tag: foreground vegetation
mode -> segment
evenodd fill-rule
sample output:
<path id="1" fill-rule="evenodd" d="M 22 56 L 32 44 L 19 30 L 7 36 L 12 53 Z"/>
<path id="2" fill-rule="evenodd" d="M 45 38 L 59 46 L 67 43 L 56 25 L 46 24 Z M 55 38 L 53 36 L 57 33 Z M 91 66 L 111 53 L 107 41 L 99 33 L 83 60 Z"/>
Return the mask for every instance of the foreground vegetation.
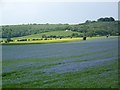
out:
<path id="1" fill-rule="evenodd" d="M 3 44 L 3 58 L 2 65 L 3 63 L 2 78 L 3 88 L 118 88 L 118 55 L 117 38 L 103 38 L 105 39 L 101 39 L 86 41 L 76 42 L 72 43 L 50 44 L 46 44 L 26 45 L 19 45 L 21 46 L 16 45 L 14 46 L 10 45 L 4 46 Z"/>

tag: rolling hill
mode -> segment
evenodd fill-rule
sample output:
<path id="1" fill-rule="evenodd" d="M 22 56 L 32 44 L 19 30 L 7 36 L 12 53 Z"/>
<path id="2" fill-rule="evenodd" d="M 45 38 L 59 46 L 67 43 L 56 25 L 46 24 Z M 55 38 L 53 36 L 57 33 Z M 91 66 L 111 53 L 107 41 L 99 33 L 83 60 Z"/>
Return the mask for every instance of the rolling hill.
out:
<path id="1" fill-rule="evenodd" d="M 43 33 L 30 35 L 19 37 L 11 38 L 14 39 L 21 39 L 25 38 L 23 39 L 32 38 L 42 38 L 42 35 L 50 36 L 50 35 L 63 36 L 70 36 L 74 33 L 77 33 L 78 35 L 83 34 L 78 32 L 72 31 L 50 31 L 52 32 L 47 32 Z"/>
<path id="2" fill-rule="evenodd" d="M 0 26 L 0 29 L 2 26 L 2 38 L 9 38 L 20 37 L 24 36 L 26 37 L 28 35 L 32 35 L 31 37 L 35 35 L 35 37 L 37 37 L 42 34 L 46 34 L 46 33 L 50 35 L 61 35 L 65 36 L 69 34 L 65 33 L 64 35 L 64 31 L 66 30 L 73 31 L 81 33 L 85 33 L 87 37 L 88 36 L 94 36 L 98 35 L 101 36 L 110 35 L 115 36 L 119 35 L 118 28 L 118 22 L 120 21 L 89 21 L 84 23 L 71 25 L 69 24 L 47 24 L 49 23 L 45 24 L 30 24 L 14 25 L 8 25 Z"/>

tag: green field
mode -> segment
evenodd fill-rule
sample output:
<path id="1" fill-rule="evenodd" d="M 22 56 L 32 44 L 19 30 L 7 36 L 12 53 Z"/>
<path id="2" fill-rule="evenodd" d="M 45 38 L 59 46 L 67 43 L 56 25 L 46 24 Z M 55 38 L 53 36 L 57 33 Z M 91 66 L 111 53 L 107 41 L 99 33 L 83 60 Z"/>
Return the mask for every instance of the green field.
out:
<path id="1" fill-rule="evenodd" d="M 117 45 L 118 39 L 116 38 L 98 38 L 100 39 L 93 40 L 89 40 L 77 42 L 62 43 L 46 44 L 40 44 L 20 45 L 3 45 L 2 47 L 3 51 L 2 56 L 3 54 L 3 58 L 2 65 L 3 65 L 2 72 L 2 78 L 3 88 L 118 88 L 118 53 L 118 49 Z"/>
<path id="2" fill-rule="evenodd" d="M 53 31 L 44 33 L 29 35 L 20 37 L 16 37 L 12 39 L 20 39 L 25 38 L 23 39 L 27 38 L 25 39 L 30 38 L 42 38 L 42 35 L 50 36 L 50 35 L 63 36 L 70 36 L 74 33 L 80 34 L 82 33 L 71 31 Z"/>
<path id="3" fill-rule="evenodd" d="M 53 32 L 49 32 L 38 34 L 29 35 L 25 36 L 19 37 L 10 38 L 14 41 L 13 42 L 5 43 L 1 43 L 4 44 L 24 44 L 37 43 L 41 44 L 44 43 L 48 43 L 63 42 L 68 42 L 75 41 L 79 41 L 83 39 L 82 37 L 76 37 L 70 38 L 72 37 L 67 38 L 69 37 L 65 38 L 60 38 L 62 39 L 58 38 L 49 38 L 46 40 L 45 41 L 43 37 L 43 40 L 31 40 L 34 39 L 41 39 L 43 35 L 50 36 L 51 35 L 55 36 L 53 35 L 58 36 L 62 36 L 67 37 L 65 36 L 70 36 L 74 33 L 79 35 L 80 34 L 82 33 L 71 31 L 51 31 Z M 27 41 L 16 41 L 21 39 L 31 39 Z M 86 38 L 89 39 L 93 39 L 91 38 Z M 2 39 L 5 40 L 5 39 L 6 38 Z"/>
<path id="4" fill-rule="evenodd" d="M 76 34 L 81 35 L 83 34 L 78 32 L 67 30 L 69 31 L 54 31 L 43 33 L 30 35 L 19 37 L 10 38 L 14 41 L 13 42 L 5 43 L 1 43 L 4 44 L 12 44 L 10 45 L 14 44 L 12 45 L 17 44 L 34 44 L 39 43 L 37 44 L 51 43 L 66 42 L 70 42 L 79 41 L 83 40 L 83 37 L 74 37 L 70 38 L 72 37 L 66 37 L 68 36 L 72 36 L 72 34 Z M 60 38 L 62 39 L 58 38 L 47 38 L 47 40 L 43 40 L 45 39 L 44 37 L 41 41 L 41 39 L 43 35 L 50 36 L 51 35 L 55 36 L 53 35 L 58 36 L 63 36 L 66 38 Z M 94 37 L 87 37 L 87 40 L 99 39 L 100 38 L 106 38 L 106 36 L 96 36 Z M 22 39 L 27 39 L 27 41 L 18 41 L 16 40 L 21 40 Z M 113 38 L 118 36 L 110 36 L 110 38 Z M 0 39 L 1 40 L 6 40 L 6 38 L 1 39 L 3 38 Z M 33 39 L 40 39 L 38 40 L 31 40 Z"/>

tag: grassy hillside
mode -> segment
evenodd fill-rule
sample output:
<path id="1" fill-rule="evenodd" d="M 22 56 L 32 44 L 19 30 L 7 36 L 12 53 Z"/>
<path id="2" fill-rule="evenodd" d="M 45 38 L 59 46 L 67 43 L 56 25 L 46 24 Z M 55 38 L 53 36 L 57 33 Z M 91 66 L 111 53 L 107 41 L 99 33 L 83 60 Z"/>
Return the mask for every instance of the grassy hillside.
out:
<path id="1" fill-rule="evenodd" d="M 25 38 L 23 39 L 32 38 L 42 38 L 42 35 L 50 36 L 50 35 L 63 36 L 70 36 L 74 33 L 81 34 L 83 34 L 78 32 L 72 31 L 53 31 L 44 33 L 29 35 L 15 38 L 12 39 L 21 39 Z"/>
<path id="2" fill-rule="evenodd" d="M 5 37 L 17 37 L 29 35 L 42 33 L 52 31 L 56 31 L 65 30 L 68 26 L 69 25 L 61 24 L 28 24 L 24 25 L 25 24 L 21 25 L 10 25 L 2 26 L 2 36 Z"/>
<path id="3" fill-rule="evenodd" d="M 97 23 L 92 23 L 88 24 L 88 28 L 90 28 L 87 30 L 95 32 L 97 34 L 104 35 L 105 34 L 116 35 L 117 32 L 118 34 L 118 22 L 95 22 Z"/>
<path id="4" fill-rule="evenodd" d="M 98 22 L 97 21 L 93 22 L 85 23 L 73 25 L 65 24 L 35 24 L 19 25 L 12 25 L 2 26 L 2 37 L 4 38 L 8 38 L 19 37 L 28 35 L 39 34 L 49 32 L 53 33 L 52 31 L 63 31 L 68 30 L 75 31 L 81 33 L 86 33 L 87 36 L 94 36 L 98 35 L 103 36 L 110 34 L 111 35 L 118 35 L 118 21 L 106 22 Z M 56 34 L 58 34 L 58 32 L 54 33 Z"/>

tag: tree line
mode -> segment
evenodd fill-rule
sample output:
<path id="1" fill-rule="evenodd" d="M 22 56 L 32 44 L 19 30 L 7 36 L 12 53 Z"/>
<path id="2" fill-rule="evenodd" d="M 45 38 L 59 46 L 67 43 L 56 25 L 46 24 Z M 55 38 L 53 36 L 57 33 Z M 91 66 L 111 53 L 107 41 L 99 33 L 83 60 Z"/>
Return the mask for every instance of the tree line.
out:
<path id="1" fill-rule="evenodd" d="M 108 35 L 117 35 L 119 34 L 118 29 L 118 21 L 115 21 L 115 19 L 111 17 L 108 18 L 108 17 L 105 18 L 100 18 L 96 20 L 98 21 L 92 21 L 88 20 L 84 22 L 86 23 L 72 25 L 66 24 L 47 24 L 49 23 L 45 24 L 34 24 L 36 23 L 32 24 L 14 25 L 9 25 L 1 26 L 0 28 L 2 28 L 0 32 L 2 32 L 2 35 L 1 34 L 2 38 L 6 38 L 19 37 L 29 35 L 43 33 L 53 31 L 60 31 L 69 30 L 78 32 L 83 33 L 84 36 L 94 36 L 98 35 L 102 36 L 110 34 Z M 48 36 L 51 37 L 56 37 L 54 36 Z M 75 35 L 78 36 L 80 35 Z"/>

